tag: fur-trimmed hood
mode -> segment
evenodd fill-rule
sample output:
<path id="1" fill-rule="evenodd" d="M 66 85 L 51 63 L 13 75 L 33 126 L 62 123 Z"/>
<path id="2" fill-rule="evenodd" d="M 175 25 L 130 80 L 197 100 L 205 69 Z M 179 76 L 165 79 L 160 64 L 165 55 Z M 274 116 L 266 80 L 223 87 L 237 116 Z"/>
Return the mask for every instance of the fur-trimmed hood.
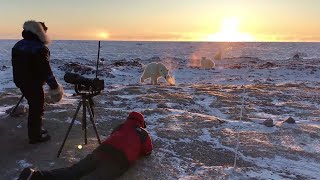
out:
<path id="1" fill-rule="evenodd" d="M 51 42 L 44 29 L 40 23 L 41 22 L 37 22 L 33 20 L 28 20 L 30 21 L 26 21 L 23 25 L 23 29 L 26 31 L 29 31 L 36 35 L 39 39 L 41 41 L 45 44 L 47 45 L 48 44 Z"/>

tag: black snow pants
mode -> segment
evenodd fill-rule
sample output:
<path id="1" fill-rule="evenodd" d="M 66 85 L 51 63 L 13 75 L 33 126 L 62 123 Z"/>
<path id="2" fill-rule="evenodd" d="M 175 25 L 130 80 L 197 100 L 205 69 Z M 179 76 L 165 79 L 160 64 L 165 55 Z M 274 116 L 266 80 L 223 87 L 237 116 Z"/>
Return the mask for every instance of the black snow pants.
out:
<path id="1" fill-rule="evenodd" d="M 41 136 L 42 118 L 44 110 L 44 93 L 43 86 L 41 85 L 36 85 L 32 86 L 21 86 L 20 89 L 23 94 L 27 100 L 28 102 L 29 107 L 28 120 L 28 135 L 30 140 L 33 139 L 39 139 Z"/>
<path id="2" fill-rule="evenodd" d="M 52 171 L 42 171 L 41 173 L 43 178 L 40 179 L 47 180 L 77 180 L 81 178 L 87 180 L 97 180 L 101 179 L 112 180 L 117 178 L 121 176 L 127 169 L 128 168 L 122 168 L 117 165 L 117 162 L 99 160 L 97 156 L 93 154 L 89 154 L 83 159 L 77 163 L 69 167 L 51 170 Z"/>

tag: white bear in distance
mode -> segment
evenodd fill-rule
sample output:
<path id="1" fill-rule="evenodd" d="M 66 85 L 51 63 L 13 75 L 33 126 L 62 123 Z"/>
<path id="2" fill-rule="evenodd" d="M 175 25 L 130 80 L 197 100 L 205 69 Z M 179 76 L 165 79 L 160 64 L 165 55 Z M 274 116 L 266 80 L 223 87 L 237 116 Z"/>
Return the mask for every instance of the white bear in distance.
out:
<path id="1" fill-rule="evenodd" d="M 206 57 L 202 57 L 201 62 L 201 67 L 206 69 L 210 69 L 214 67 L 215 66 L 214 62 L 209 59 L 206 59 Z"/>
<path id="2" fill-rule="evenodd" d="M 170 77 L 168 68 L 164 65 L 164 64 L 160 63 L 153 62 L 146 65 L 145 66 L 144 71 L 139 82 L 144 83 L 144 80 L 151 78 L 151 84 L 155 84 L 154 85 L 158 84 L 158 79 L 162 77 L 165 78 L 168 83 L 172 85 L 171 77 Z M 168 81 L 169 80 L 171 81 Z"/>

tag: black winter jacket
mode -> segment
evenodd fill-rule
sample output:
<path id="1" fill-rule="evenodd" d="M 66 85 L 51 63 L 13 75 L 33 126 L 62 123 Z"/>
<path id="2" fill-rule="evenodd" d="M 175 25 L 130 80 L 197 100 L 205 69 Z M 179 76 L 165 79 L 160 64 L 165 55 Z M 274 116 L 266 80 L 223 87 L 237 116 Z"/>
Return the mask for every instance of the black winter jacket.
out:
<path id="1" fill-rule="evenodd" d="M 12 56 L 13 76 L 13 80 L 17 87 L 28 86 L 43 85 L 46 81 L 51 89 L 55 89 L 59 86 L 53 74 L 49 62 L 50 56 L 50 52 L 46 45 L 41 41 L 39 39 L 36 35 L 29 31 L 25 31 L 21 32 L 24 39 L 16 43 L 12 49 Z"/>

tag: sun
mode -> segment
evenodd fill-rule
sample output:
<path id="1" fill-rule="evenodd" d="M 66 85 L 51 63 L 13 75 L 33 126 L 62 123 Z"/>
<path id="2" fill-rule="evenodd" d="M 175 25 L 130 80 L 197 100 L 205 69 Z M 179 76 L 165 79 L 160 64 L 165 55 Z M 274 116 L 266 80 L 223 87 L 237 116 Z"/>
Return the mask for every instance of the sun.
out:
<path id="1" fill-rule="evenodd" d="M 101 32 L 97 34 L 97 36 L 98 38 L 107 39 L 109 38 L 109 34 L 106 32 Z"/>
<path id="2" fill-rule="evenodd" d="M 249 41 L 253 41 L 255 40 L 254 36 L 250 35 L 251 34 L 241 32 L 239 31 L 239 27 L 240 21 L 236 18 L 227 18 L 223 20 L 223 21 L 220 28 L 220 31 L 216 33 L 208 35 L 207 40 L 209 41 L 228 42 L 238 42 Z"/>

